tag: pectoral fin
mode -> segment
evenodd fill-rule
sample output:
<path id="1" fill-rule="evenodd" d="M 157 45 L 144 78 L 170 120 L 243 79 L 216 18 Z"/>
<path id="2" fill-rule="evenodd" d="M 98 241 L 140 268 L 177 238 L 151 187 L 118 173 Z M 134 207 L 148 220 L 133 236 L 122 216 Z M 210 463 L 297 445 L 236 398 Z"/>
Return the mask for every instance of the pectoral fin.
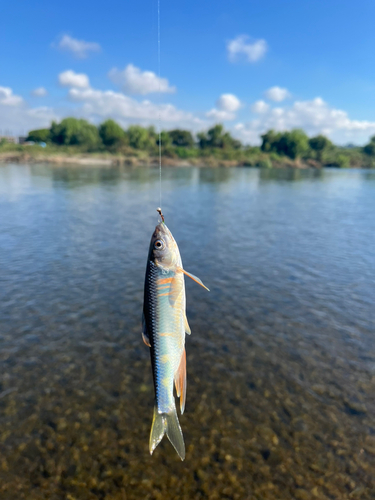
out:
<path id="1" fill-rule="evenodd" d="M 199 278 L 183 269 L 184 268 L 178 268 L 179 271 L 182 272 L 189 277 L 194 281 L 200 285 L 208 291 L 210 291 L 203 283 Z"/>
<path id="2" fill-rule="evenodd" d="M 143 313 L 142 315 L 142 337 L 145 344 L 149 347 L 151 347 L 149 337 L 147 331 L 146 323 L 145 318 Z"/>
<path id="3" fill-rule="evenodd" d="M 180 399 L 180 404 L 181 414 L 185 413 L 184 412 L 186 397 L 186 352 L 184 348 L 181 358 L 180 362 L 179 367 L 176 372 L 174 377 L 177 395 Z"/>

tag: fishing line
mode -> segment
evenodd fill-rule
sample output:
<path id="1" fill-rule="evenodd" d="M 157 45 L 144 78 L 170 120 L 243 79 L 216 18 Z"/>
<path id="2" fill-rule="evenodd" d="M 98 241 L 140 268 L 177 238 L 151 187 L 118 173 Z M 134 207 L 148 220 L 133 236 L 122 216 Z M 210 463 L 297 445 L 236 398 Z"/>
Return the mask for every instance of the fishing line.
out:
<path id="1" fill-rule="evenodd" d="M 158 119 L 159 151 L 159 206 L 161 210 L 162 204 L 162 170 L 161 147 L 161 66 L 160 59 L 161 61 L 160 52 L 160 0 L 158 0 L 158 66 L 159 88 L 159 102 Z"/>

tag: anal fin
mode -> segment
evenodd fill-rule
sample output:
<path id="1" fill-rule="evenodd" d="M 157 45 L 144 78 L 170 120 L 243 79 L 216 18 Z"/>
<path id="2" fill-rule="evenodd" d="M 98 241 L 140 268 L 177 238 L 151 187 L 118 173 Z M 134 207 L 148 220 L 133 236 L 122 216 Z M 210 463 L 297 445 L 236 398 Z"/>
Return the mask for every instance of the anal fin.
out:
<path id="1" fill-rule="evenodd" d="M 143 332 L 142 333 L 142 338 L 144 343 L 149 347 L 151 347 L 149 339 L 147 335 Z"/>
<path id="2" fill-rule="evenodd" d="M 146 323 L 144 313 L 142 315 L 142 338 L 145 344 L 149 347 L 151 347 L 149 337 L 147 331 Z"/>
<path id="3" fill-rule="evenodd" d="M 186 352 L 184 347 L 179 366 L 175 374 L 174 380 L 175 380 L 176 391 L 177 395 L 180 399 L 180 406 L 181 414 L 185 413 L 184 412 L 186 399 L 186 388 L 187 384 L 186 373 Z"/>
<path id="4" fill-rule="evenodd" d="M 186 316 L 186 312 L 184 316 L 185 332 L 190 335 L 191 334 L 191 330 Z"/>

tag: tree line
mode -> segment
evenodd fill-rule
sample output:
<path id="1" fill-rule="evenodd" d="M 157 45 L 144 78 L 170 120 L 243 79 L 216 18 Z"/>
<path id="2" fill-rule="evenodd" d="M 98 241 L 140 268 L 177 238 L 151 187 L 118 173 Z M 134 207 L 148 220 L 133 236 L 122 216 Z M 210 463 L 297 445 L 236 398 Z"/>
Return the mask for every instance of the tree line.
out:
<path id="1" fill-rule="evenodd" d="M 189 130 L 176 129 L 161 132 L 161 138 L 162 154 L 169 156 L 176 155 L 183 158 L 212 154 L 219 151 L 224 152 L 228 155 L 251 154 L 258 152 L 268 153 L 273 158 L 286 157 L 293 160 L 304 159 L 314 160 L 323 163 L 329 163 L 332 158 L 342 166 L 348 166 L 348 149 L 336 147 L 326 136 L 320 135 L 311 138 L 301 129 L 294 129 L 290 131 L 280 132 L 270 130 L 261 136 L 262 142 L 260 148 L 245 146 L 231 135 L 222 125 L 218 124 L 208 130 L 198 133 L 195 138 Z M 63 119 L 60 123 L 52 122 L 50 128 L 34 130 L 29 132 L 27 141 L 43 142 L 61 146 L 76 146 L 85 151 L 106 151 L 124 153 L 129 153 L 134 150 L 146 151 L 151 154 L 157 154 L 159 146 L 159 136 L 156 132 L 154 127 L 144 127 L 137 125 L 130 126 L 125 130 L 113 120 L 109 119 L 96 126 L 83 119 L 78 119 L 72 117 Z M 367 156 L 375 158 L 375 135 L 364 148 L 353 148 L 357 154 L 362 153 Z"/>
<path id="2" fill-rule="evenodd" d="M 159 137 L 153 126 L 147 128 L 137 125 L 130 126 L 125 130 L 117 123 L 111 119 L 106 120 L 97 127 L 85 120 L 70 117 L 63 119 L 60 123 L 52 122 L 51 128 L 39 129 L 30 131 L 27 138 L 28 141 L 51 143 L 68 146 L 84 146 L 92 150 L 103 148 L 114 150 L 120 149 L 125 146 L 129 146 L 134 149 L 151 150 L 159 146 Z M 234 149 L 240 149 L 242 144 L 231 136 L 229 132 L 224 131 L 224 127 L 219 124 L 211 128 L 206 132 L 198 133 L 196 139 L 189 130 L 176 129 L 161 132 L 161 143 L 164 148 L 171 146 L 187 148 L 199 147 L 201 149 L 211 148 Z"/>

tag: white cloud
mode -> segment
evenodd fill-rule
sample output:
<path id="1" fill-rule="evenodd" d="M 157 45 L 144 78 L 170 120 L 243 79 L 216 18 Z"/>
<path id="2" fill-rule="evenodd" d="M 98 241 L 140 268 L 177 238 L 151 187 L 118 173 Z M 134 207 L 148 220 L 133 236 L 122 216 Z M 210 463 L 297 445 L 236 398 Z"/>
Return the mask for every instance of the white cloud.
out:
<path id="1" fill-rule="evenodd" d="M 217 102 L 217 107 L 206 113 L 207 120 L 202 120 L 196 115 L 177 108 L 170 104 L 157 105 L 147 100 L 139 101 L 120 92 L 106 91 L 90 88 L 87 76 L 87 82 L 80 88 L 76 86 L 69 89 L 68 94 L 71 105 L 58 109 L 47 107 L 30 108 L 21 96 L 15 95 L 10 87 L 0 87 L 0 129 L 10 131 L 15 134 L 22 134 L 28 130 L 49 126 L 52 120 L 59 120 L 66 116 L 83 117 L 95 123 L 110 117 L 116 120 L 124 127 L 134 123 L 149 125 L 157 123 L 159 112 L 163 128 L 181 127 L 196 131 L 206 128 L 214 121 L 234 120 L 239 100 L 220 97 Z M 345 111 L 330 107 L 322 98 L 318 97 L 312 100 L 296 101 L 291 104 L 273 108 L 263 101 L 256 101 L 251 109 L 258 115 L 248 123 L 238 123 L 232 128 L 233 134 L 246 143 L 260 144 L 260 135 L 271 128 L 279 131 L 302 127 L 310 137 L 321 133 L 331 138 L 335 143 L 344 144 L 350 142 L 358 144 L 365 144 L 371 135 L 375 135 L 375 121 L 352 120 Z"/>
<path id="2" fill-rule="evenodd" d="M 80 88 L 89 88 L 90 84 L 89 83 L 89 79 L 87 75 L 83 73 L 76 73 L 72 70 L 68 70 L 63 72 L 58 75 L 58 80 L 60 85 L 62 86 Z"/>
<path id="3" fill-rule="evenodd" d="M 95 42 L 87 42 L 83 40 L 79 40 L 65 34 L 60 39 L 56 47 L 61 50 L 69 52 L 77 58 L 82 59 L 87 58 L 90 52 L 100 52 L 101 48 L 99 44 Z M 56 46 L 54 43 L 52 46 Z"/>
<path id="4" fill-rule="evenodd" d="M 146 94 L 159 92 L 164 93 L 174 93 L 177 89 L 169 85 L 168 79 L 164 78 L 159 78 L 154 72 L 148 71 L 143 71 L 130 63 L 123 71 L 113 68 L 108 75 L 111 80 L 122 88 L 126 92 L 131 94 L 146 95 Z"/>
<path id="5" fill-rule="evenodd" d="M 264 39 L 253 40 L 246 35 L 240 35 L 234 39 L 227 42 L 227 47 L 228 57 L 231 62 L 236 62 L 242 58 L 251 63 L 255 62 L 261 59 L 266 53 L 268 48 L 267 43 Z"/>
<path id="6" fill-rule="evenodd" d="M 239 99 L 233 94 L 222 94 L 216 102 L 216 107 L 207 112 L 206 115 L 207 117 L 216 121 L 226 121 L 235 119 L 236 115 L 235 112 L 241 107 L 241 103 Z"/>
<path id="7" fill-rule="evenodd" d="M 73 105 L 59 108 L 43 107 L 30 108 L 22 98 L 13 94 L 12 89 L 7 87 L 0 87 L 0 129 L 8 131 L 12 134 L 19 135 L 36 128 L 48 127 L 52 120 L 58 121 L 67 116 L 73 116 L 86 118 L 92 122 L 97 123 L 107 118 L 112 118 L 116 120 L 124 127 L 136 123 L 146 126 L 155 125 L 160 117 L 163 127 L 168 128 L 179 127 L 197 131 L 207 126 L 208 122 L 191 113 L 181 110 L 170 104 L 164 104 L 158 105 L 146 100 L 140 102 L 120 92 L 96 90 L 89 87 L 79 89 L 76 81 L 67 80 L 66 85 L 76 85 L 68 90 L 68 97 Z"/>
<path id="8" fill-rule="evenodd" d="M 262 100 L 257 100 L 251 107 L 251 112 L 261 114 L 267 112 L 269 108 L 269 106 L 266 102 Z"/>
<path id="9" fill-rule="evenodd" d="M 61 118 L 59 116 L 53 108 L 45 106 L 41 106 L 43 107 L 31 108 L 25 109 L 27 118 L 32 122 L 34 127 L 46 127 L 50 125 L 53 120 L 57 121 Z"/>
<path id="10" fill-rule="evenodd" d="M 0 87 L 0 105 L 9 106 L 17 106 L 23 103 L 23 101 L 22 97 L 13 94 L 13 92 L 11 88 L 7 87 Z"/>
<path id="11" fill-rule="evenodd" d="M 322 98 L 318 97 L 309 101 L 296 101 L 291 106 L 283 107 L 271 108 L 254 120 L 246 124 L 240 123 L 235 126 L 235 130 L 239 138 L 246 142 L 255 143 L 260 143 L 259 135 L 270 129 L 274 129 L 279 131 L 288 130 L 295 128 L 301 128 L 305 130 L 308 135 L 312 136 L 321 133 L 328 136 L 335 142 L 339 144 L 344 144 L 348 142 L 364 143 L 368 141 L 369 136 L 375 133 L 375 122 L 360 120 L 354 120 L 350 119 L 345 111 L 330 107 Z"/>
<path id="12" fill-rule="evenodd" d="M 31 129 L 45 127 L 49 126 L 52 120 L 59 118 L 53 109 L 48 107 L 29 108 L 25 102 L 20 96 L 14 95 L 12 89 L 7 87 L 0 87 L 0 129 L 4 131 L 9 131 L 10 134 L 18 135 L 22 134 Z"/>
<path id="13" fill-rule="evenodd" d="M 111 117 L 119 121 L 124 126 L 130 123 L 139 123 L 146 124 L 155 123 L 158 119 L 160 112 L 160 119 L 165 125 L 182 126 L 195 128 L 203 122 L 190 113 L 177 109 L 174 105 L 168 104 L 156 105 L 148 100 L 144 100 L 140 102 L 120 92 L 115 92 L 110 90 L 104 91 L 90 88 L 84 90 L 73 88 L 69 90 L 69 99 L 74 102 L 82 103 L 82 108 L 78 111 L 88 118 L 94 121 L 105 118 Z"/>
<path id="14" fill-rule="evenodd" d="M 286 88 L 282 88 L 277 86 L 275 86 L 265 91 L 265 96 L 269 99 L 276 102 L 280 102 L 291 96 L 289 92 Z"/>
<path id="15" fill-rule="evenodd" d="M 209 111 L 206 114 L 207 117 L 216 121 L 225 121 L 234 120 L 236 116 L 235 114 L 230 112 L 214 108 Z"/>
<path id="16" fill-rule="evenodd" d="M 241 106 L 241 102 L 240 101 L 235 95 L 231 94 L 222 94 L 219 98 L 216 103 L 217 108 L 220 110 L 230 112 L 234 112 L 238 110 Z"/>
<path id="17" fill-rule="evenodd" d="M 44 87 L 39 87 L 31 91 L 31 95 L 35 97 L 41 97 L 46 96 L 48 92 L 47 91 Z"/>

